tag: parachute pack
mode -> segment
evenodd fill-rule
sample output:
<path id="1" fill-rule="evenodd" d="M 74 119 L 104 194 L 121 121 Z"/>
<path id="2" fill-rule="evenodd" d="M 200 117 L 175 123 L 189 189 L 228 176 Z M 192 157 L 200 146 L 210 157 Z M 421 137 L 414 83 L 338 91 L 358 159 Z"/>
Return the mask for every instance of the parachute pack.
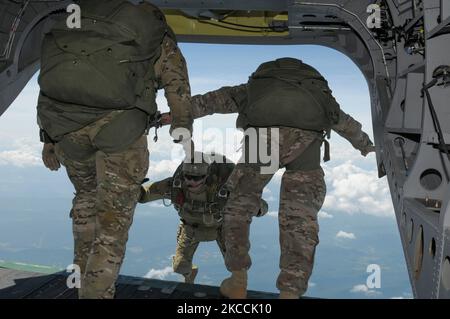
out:
<path id="1" fill-rule="evenodd" d="M 319 131 L 329 131 L 333 125 L 337 124 L 339 120 L 340 109 L 339 105 L 333 97 L 326 81 L 317 70 L 299 60 L 291 58 L 284 58 L 262 64 L 250 78 L 248 84 L 248 104 L 244 111 L 244 115 L 249 125 L 259 127 L 282 126 Z"/>
<path id="2" fill-rule="evenodd" d="M 160 46 L 168 28 L 163 13 L 155 7 L 147 3 L 136 6 L 125 0 L 97 1 L 80 1 L 81 13 L 81 29 L 69 29 L 64 21 L 59 23 L 45 36 L 43 48 L 39 81 L 42 94 L 59 102 L 102 109 L 118 109 L 123 110 L 137 107 L 150 115 L 156 112 L 154 76 L 154 63 L 160 55 Z"/>

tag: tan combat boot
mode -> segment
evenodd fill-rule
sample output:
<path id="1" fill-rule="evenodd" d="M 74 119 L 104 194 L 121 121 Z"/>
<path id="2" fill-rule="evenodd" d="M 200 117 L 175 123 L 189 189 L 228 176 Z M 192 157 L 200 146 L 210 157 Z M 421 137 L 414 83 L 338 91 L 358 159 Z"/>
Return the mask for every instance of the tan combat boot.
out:
<path id="1" fill-rule="evenodd" d="M 299 295 L 290 291 L 280 291 L 279 298 L 280 299 L 299 299 Z"/>
<path id="2" fill-rule="evenodd" d="M 233 271 L 231 277 L 227 278 L 222 282 L 220 287 L 220 291 L 222 295 L 231 299 L 246 299 L 247 295 L 247 270 L 242 270 L 238 271 Z"/>
<path id="3" fill-rule="evenodd" d="M 185 281 L 185 283 L 192 284 L 193 284 L 198 273 L 198 267 L 194 265 L 194 267 L 193 265 L 191 271 L 188 275 L 184 275 Z"/>

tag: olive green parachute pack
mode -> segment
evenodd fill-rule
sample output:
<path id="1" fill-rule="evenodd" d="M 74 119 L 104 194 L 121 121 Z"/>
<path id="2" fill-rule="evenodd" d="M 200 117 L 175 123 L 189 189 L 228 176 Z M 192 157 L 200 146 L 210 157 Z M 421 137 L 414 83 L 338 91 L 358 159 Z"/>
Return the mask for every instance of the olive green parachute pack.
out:
<path id="1" fill-rule="evenodd" d="M 328 131 L 339 121 L 340 107 L 333 97 L 326 81 L 317 70 L 299 60 L 292 58 L 284 58 L 264 63 L 250 77 L 248 84 L 248 102 L 243 114 L 249 126 L 262 127 L 281 126 L 320 131 Z"/>
<path id="2" fill-rule="evenodd" d="M 159 9 L 147 3 L 136 5 L 124 0 L 97 1 L 83 0 L 78 2 L 81 9 L 81 29 L 71 29 L 66 26 L 66 21 L 59 22 L 44 38 L 41 59 L 41 72 L 38 80 L 41 88 L 41 95 L 56 103 L 58 111 L 74 117 L 80 117 L 80 121 L 88 122 L 90 117 L 95 120 L 95 116 L 110 110 L 134 110 L 135 114 L 142 117 L 142 113 L 135 110 L 141 110 L 151 117 L 157 113 L 154 64 L 161 54 L 160 47 L 168 28 L 164 15 Z M 49 136 L 59 137 L 76 128 L 76 123 L 71 128 L 43 123 L 46 130 L 50 126 Z M 56 109 L 44 104 L 38 116 L 45 122 L 55 118 L 55 114 L 48 114 Z"/>

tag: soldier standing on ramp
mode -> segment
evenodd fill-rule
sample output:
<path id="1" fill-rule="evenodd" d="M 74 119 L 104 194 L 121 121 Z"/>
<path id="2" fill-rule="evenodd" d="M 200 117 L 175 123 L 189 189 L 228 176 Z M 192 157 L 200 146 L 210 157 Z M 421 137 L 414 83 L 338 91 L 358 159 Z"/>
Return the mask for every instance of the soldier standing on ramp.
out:
<path id="1" fill-rule="evenodd" d="M 280 272 L 277 283 L 281 298 L 297 298 L 305 293 L 313 267 L 315 250 L 319 241 L 317 215 L 324 201 L 326 190 L 323 171 L 320 165 L 320 151 L 322 143 L 326 143 L 325 158 L 329 160 L 329 148 L 324 134 L 329 135 L 331 128 L 346 139 L 364 156 L 375 150 L 373 145 L 367 134 L 361 130 L 361 124 L 342 111 L 333 96 L 326 81 L 317 70 L 299 60 L 291 58 L 284 58 L 262 64 L 252 76 L 247 84 L 225 88 L 192 97 L 193 115 L 197 118 L 216 113 L 239 113 L 236 127 L 244 129 L 254 128 L 261 133 L 261 128 L 279 127 L 279 168 L 286 168 L 281 183 L 279 218 L 281 255 L 280 260 Z M 251 267 L 249 233 L 252 214 L 257 210 L 262 191 L 274 174 L 261 174 L 261 163 L 250 163 L 245 157 L 252 145 L 258 145 L 258 141 L 252 141 L 247 138 L 244 142 L 244 156 L 236 166 L 227 183 L 227 187 L 231 193 L 224 211 L 224 235 L 226 239 L 226 249 L 225 262 L 228 270 L 232 272 L 231 277 L 223 281 L 221 287 L 222 294 L 231 298 L 246 298 L 247 290 L 247 270 Z M 271 137 L 269 133 L 267 145 L 271 144 Z"/>
<path id="2" fill-rule="evenodd" d="M 135 207 L 140 195 L 141 183 L 147 174 L 149 163 L 149 155 L 146 136 L 149 129 L 157 119 L 156 90 L 164 88 L 173 119 L 171 132 L 180 127 L 192 132 L 192 117 L 190 113 L 190 89 L 186 64 L 162 12 L 154 6 L 147 3 L 135 5 L 123 0 L 105 0 L 91 1 L 78 1 L 81 8 L 81 29 L 69 29 L 64 22 L 58 23 L 45 37 L 42 50 L 41 70 L 39 80 L 41 90 L 37 108 L 39 125 L 41 129 L 41 141 L 45 143 L 42 154 L 44 163 L 51 170 L 58 170 L 61 162 L 65 167 L 76 192 L 70 216 L 73 222 L 74 248 L 74 263 L 80 267 L 81 279 L 80 298 L 114 298 L 115 284 L 124 258 L 129 229 L 132 223 Z M 174 136 L 176 142 L 190 144 L 189 139 L 181 141 Z"/>

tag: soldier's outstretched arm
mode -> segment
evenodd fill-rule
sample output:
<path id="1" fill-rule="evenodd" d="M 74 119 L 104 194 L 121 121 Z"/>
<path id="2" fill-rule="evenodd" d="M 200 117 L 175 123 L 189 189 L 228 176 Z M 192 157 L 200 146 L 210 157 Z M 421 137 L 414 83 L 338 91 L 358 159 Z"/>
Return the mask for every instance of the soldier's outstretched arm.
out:
<path id="1" fill-rule="evenodd" d="M 172 185 L 172 178 L 168 178 L 154 183 L 149 183 L 145 185 L 141 186 L 141 194 L 139 200 L 140 203 L 145 203 L 157 200 L 166 199 L 170 199 L 170 193 Z"/>
<path id="2" fill-rule="evenodd" d="M 333 129 L 335 131 L 350 142 L 354 148 L 359 150 L 363 156 L 375 151 L 375 147 L 369 137 L 362 129 L 362 125 L 348 114 L 341 110 L 339 123 L 334 126 Z"/>
<path id="3" fill-rule="evenodd" d="M 171 112 L 172 120 L 170 132 L 178 128 L 183 128 L 187 129 L 192 133 L 193 118 L 191 112 L 191 92 L 186 61 L 176 43 L 168 34 L 163 41 L 161 49 L 161 55 L 155 65 L 155 73 L 159 87 L 164 89 L 166 98 Z"/>
<path id="4" fill-rule="evenodd" d="M 192 97 L 192 114 L 194 119 L 217 113 L 225 114 L 232 113 L 238 113 L 245 104 L 247 100 L 247 84 L 242 84 L 242 85 L 230 87 L 224 87 L 214 91 L 212 91 L 202 95 L 197 95 Z"/>

